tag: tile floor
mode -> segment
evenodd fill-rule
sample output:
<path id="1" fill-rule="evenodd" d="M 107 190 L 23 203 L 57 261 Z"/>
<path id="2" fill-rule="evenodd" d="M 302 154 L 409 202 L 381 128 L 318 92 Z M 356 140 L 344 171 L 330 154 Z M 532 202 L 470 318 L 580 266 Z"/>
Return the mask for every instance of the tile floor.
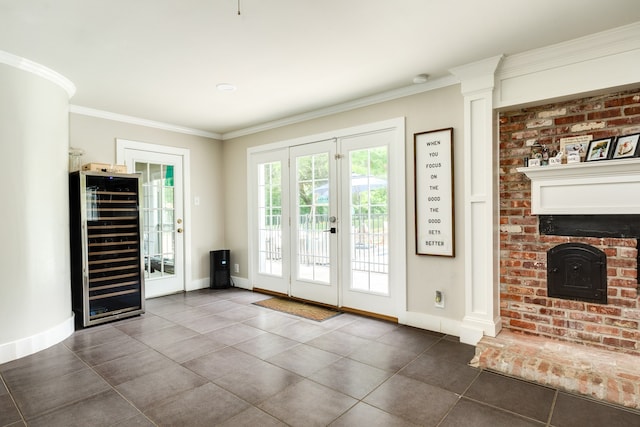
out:
<path id="1" fill-rule="evenodd" d="M 28 357 L 0 365 L 0 426 L 287 426 L 512 426 L 640 426 L 639 413 L 467 366 L 475 348 L 459 343 L 457 338 L 344 313 L 320 324 L 251 305 L 267 296 L 238 289 L 204 290 L 148 300 L 146 315 L 78 331 L 62 343 Z"/>

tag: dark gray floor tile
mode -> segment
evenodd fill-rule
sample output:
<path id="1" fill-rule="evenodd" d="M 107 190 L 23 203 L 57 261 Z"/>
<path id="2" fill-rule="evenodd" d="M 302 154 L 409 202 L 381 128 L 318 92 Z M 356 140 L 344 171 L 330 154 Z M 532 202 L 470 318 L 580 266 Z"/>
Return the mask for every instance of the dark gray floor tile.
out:
<path id="1" fill-rule="evenodd" d="M 229 326 L 206 333 L 205 335 L 215 340 L 215 341 L 223 343 L 227 345 L 234 345 L 248 340 L 262 334 L 266 333 L 266 331 L 259 329 L 241 323 L 237 323 Z"/>
<path id="2" fill-rule="evenodd" d="M 203 317 L 184 323 L 184 326 L 198 333 L 203 334 L 219 329 L 232 325 L 236 322 L 218 315 L 214 314 L 210 314 L 209 316 Z"/>
<path id="3" fill-rule="evenodd" d="M 458 400 L 458 395 L 416 380 L 396 374 L 362 400 L 364 402 L 397 416 L 407 419 L 412 422 L 424 426 L 435 426 Z"/>
<path id="4" fill-rule="evenodd" d="M 263 402 L 258 407 L 280 420 L 289 425 L 309 427 L 316 426 L 325 426 L 337 418 L 355 404 L 357 400 L 343 394 L 307 380 L 302 380 Z"/>
<path id="5" fill-rule="evenodd" d="M 253 427 L 257 426 L 264 427 L 286 427 L 286 425 L 263 411 L 253 406 L 252 406 L 237 415 L 218 425 L 218 427 Z"/>
<path id="6" fill-rule="evenodd" d="M 439 427 L 544 427 L 545 423 L 540 422 L 526 418 L 463 398 L 458 402 L 450 413 L 446 417 Z"/>
<path id="7" fill-rule="evenodd" d="M 561 392 L 559 392 L 554 409 L 551 424 L 556 427 L 576 427 L 605 426 L 628 427 L 635 427 L 640 426 L 640 411 L 634 411 L 612 406 L 585 398 Z"/>
<path id="8" fill-rule="evenodd" d="M 147 333 L 170 327 L 175 325 L 175 323 L 161 317 L 153 315 L 144 315 L 146 316 L 129 319 L 128 321 L 118 322 L 114 327 L 131 336 L 136 336 L 145 333 Z"/>
<path id="9" fill-rule="evenodd" d="M 267 333 L 235 345 L 233 347 L 262 359 L 267 359 L 275 355 L 300 344 L 296 341 L 273 334 Z"/>
<path id="10" fill-rule="evenodd" d="M 379 409 L 363 403 L 359 403 L 337 419 L 337 420 L 330 424 L 331 427 L 351 427 L 356 426 L 379 427 L 417 427 L 417 425 L 405 419 L 390 414 Z"/>
<path id="11" fill-rule="evenodd" d="M 238 309 L 243 307 L 243 305 L 229 300 L 218 300 L 220 301 L 211 302 L 198 306 L 202 309 L 207 311 L 211 314 L 219 314 L 227 311 L 232 310 Z"/>
<path id="12" fill-rule="evenodd" d="M 226 347 L 226 344 L 215 341 L 215 339 L 202 335 L 197 335 L 183 340 L 170 343 L 156 347 L 159 352 L 178 363 L 182 363 L 187 361 L 207 354 L 220 349 Z"/>
<path id="13" fill-rule="evenodd" d="M 37 387 L 41 384 L 56 378 L 86 369 L 86 365 L 75 355 L 65 347 L 63 350 L 58 350 L 51 352 L 47 352 L 50 356 L 46 357 L 42 354 L 36 355 L 20 360 L 21 363 L 16 363 L 11 365 L 7 365 L 8 369 L 4 370 L 2 373 L 4 380 L 10 392 L 15 393 L 28 389 Z"/>
<path id="14" fill-rule="evenodd" d="M 81 400 L 109 389 L 109 385 L 93 371 L 89 369 L 86 369 L 68 374 L 55 377 L 46 381 L 35 383 L 30 387 L 21 389 L 15 392 L 11 390 L 14 399 L 25 419 L 29 420 L 59 407 L 65 405 Z"/>
<path id="15" fill-rule="evenodd" d="M 112 425 L 138 415 L 140 412 L 113 390 L 109 390 L 79 401 L 70 405 L 62 407 L 47 414 L 29 421 L 29 427 L 83 427 L 89 425 L 93 427 L 108 426 Z"/>
<path id="16" fill-rule="evenodd" d="M 327 333 L 312 340 L 306 342 L 306 344 L 331 352 L 344 356 L 346 356 L 361 347 L 371 342 L 372 341 L 362 338 L 343 332 L 335 330 Z"/>
<path id="17" fill-rule="evenodd" d="M 398 328 L 397 324 L 381 320 L 365 318 L 359 318 L 359 319 L 344 326 L 338 329 L 340 331 L 363 338 L 373 340 L 377 339 L 393 330 Z"/>
<path id="18" fill-rule="evenodd" d="M 133 417 L 122 421 L 118 423 L 113 425 L 113 427 L 156 427 L 156 425 L 152 422 L 143 414 L 138 415 Z"/>
<path id="19" fill-rule="evenodd" d="M 0 393 L 0 426 L 4 426 L 21 421 L 21 416 L 10 395 L 6 393 Z M 5 388 L 0 381 L 0 389 Z"/>
<path id="20" fill-rule="evenodd" d="M 295 322 L 286 324 L 271 331 L 273 333 L 303 343 L 327 333 L 326 329 L 316 324 L 306 321 L 299 320 Z"/>
<path id="21" fill-rule="evenodd" d="M 169 303 L 160 305 L 152 307 L 146 307 L 146 311 L 150 313 L 161 317 L 166 315 L 183 311 L 193 308 L 193 306 L 191 306 L 182 301 L 178 302 L 172 301 Z"/>
<path id="22" fill-rule="evenodd" d="M 378 342 L 371 342 L 354 351 L 346 357 L 383 369 L 394 372 L 402 368 L 415 359 L 418 354 L 416 352 Z"/>
<path id="23" fill-rule="evenodd" d="M 242 306 L 236 309 L 232 309 L 218 313 L 219 316 L 236 322 L 242 322 L 256 317 L 263 312 L 258 307 L 252 306 Z"/>
<path id="24" fill-rule="evenodd" d="M 143 412 L 165 400 L 170 398 L 181 392 L 198 387 L 206 383 L 206 379 L 179 365 L 174 365 L 164 369 L 155 371 L 146 375 L 140 376 L 116 386 L 116 390 L 135 405 L 139 409 Z"/>
<path id="25" fill-rule="evenodd" d="M 480 371 L 465 364 L 457 363 L 441 357 L 436 357 L 429 353 L 425 353 L 420 356 L 402 369 L 399 373 L 405 376 L 437 386 L 456 393 L 461 394 L 466 390 L 475 378 L 479 375 Z"/>
<path id="26" fill-rule="evenodd" d="M 439 340 L 443 335 L 407 326 L 399 326 L 399 327 L 381 336 L 381 337 L 376 340 L 383 343 L 412 351 L 416 353 L 421 353 Z"/>
<path id="27" fill-rule="evenodd" d="M 447 336 L 440 340 L 432 346 L 427 349 L 426 352 L 437 357 L 440 357 L 457 363 L 468 364 L 473 358 L 475 354 L 475 347 L 471 345 L 460 343 L 458 337 L 449 337 Z"/>
<path id="28" fill-rule="evenodd" d="M 153 348 L 160 348 L 196 335 L 198 334 L 197 332 L 181 325 L 175 325 L 155 331 L 145 332 L 135 336 L 136 339 Z"/>
<path id="29" fill-rule="evenodd" d="M 125 334 L 125 338 L 121 338 L 114 341 L 107 341 L 99 345 L 77 351 L 76 350 L 76 355 L 86 363 L 91 366 L 100 364 L 129 355 L 131 355 L 148 349 L 148 346 L 145 345 Z"/>
<path id="30" fill-rule="evenodd" d="M 72 351 L 76 351 L 103 344 L 104 342 L 113 341 L 127 337 L 126 334 L 110 325 L 102 325 L 104 326 L 85 329 L 77 332 L 73 334 L 62 342 Z"/>
<path id="31" fill-rule="evenodd" d="M 93 369 L 104 378 L 113 386 L 126 382 L 146 374 L 167 369 L 174 365 L 174 362 L 156 351 L 148 348 L 147 350 L 129 355 L 94 366 Z"/>
<path id="32" fill-rule="evenodd" d="M 188 322 L 193 321 L 202 317 L 210 316 L 212 314 L 206 310 L 202 309 L 198 307 L 191 307 L 186 309 L 171 313 L 163 314 L 162 317 L 178 324 L 184 324 Z"/>
<path id="33" fill-rule="evenodd" d="M 156 425 L 172 427 L 176 426 L 205 427 L 216 425 L 234 416 L 248 408 L 248 404 L 230 393 L 211 383 L 206 383 L 175 395 L 161 404 L 144 412 Z"/>
<path id="34" fill-rule="evenodd" d="M 488 372 L 483 370 L 465 394 L 466 397 L 523 415 L 530 418 L 544 422 L 548 420 L 555 394 L 555 390 L 531 383 Z"/>
<path id="35" fill-rule="evenodd" d="M 260 329 L 267 331 L 271 331 L 275 329 L 279 328 L 285 325 L 297 322 L 299 319 L 295 318 L 292 316 L 285 315 L 269 310 L 253 318 L 243 322 L 244 324 Z"/>
<path id="36" fill-rule="evenodd" d="M 296 383 L 303 379 L 294 373 L 263 361 L 260 361 L 247 370 L 237 370 L 212 381 L 216 384 L 248 402 L 253 404 L 257 404 L 279 392 L 287 387 Z"/>
<path id="37" fill-rule="evenodd" d="M 309 378 L 330 388 L 341 392 L 357 399 L 361 399 L 381 384 L 392 375 L 392 373 L 348 358 L 343 358 L 310 376 Z"/>
<path id="38" fill-rule="evenodd" d="M 301 344 L 267 359 L 267 361 L 302 376 L 306 377 L 322 369 L 338 360 L 342 356 L 313 347 Z"/>
<path id="39" fill-rule="evenodd" d="M 231 347 L 227 347 L 222 349 L 184 363 L 183 366 L 200 375 L 210 380 L 215 380 L 215 379 L 236 371 L 249 370 L 253 369 L 253 366 L 259 363 L 261 359 Z"/>

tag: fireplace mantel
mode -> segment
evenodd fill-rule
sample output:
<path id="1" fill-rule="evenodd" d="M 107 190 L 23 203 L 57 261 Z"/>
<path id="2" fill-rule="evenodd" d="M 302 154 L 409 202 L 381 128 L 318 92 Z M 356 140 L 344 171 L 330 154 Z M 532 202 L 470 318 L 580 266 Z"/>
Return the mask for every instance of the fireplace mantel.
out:
<path id="1" fill-rule="evenodd" d="M 550 166 L 528 167 L 518 168 L 517 171 L 525 174 L 531 181 L 531 213 L 538 215 L 628 214 L 640 214 L 640 158 L 609 160 L 568 164 Z"/>

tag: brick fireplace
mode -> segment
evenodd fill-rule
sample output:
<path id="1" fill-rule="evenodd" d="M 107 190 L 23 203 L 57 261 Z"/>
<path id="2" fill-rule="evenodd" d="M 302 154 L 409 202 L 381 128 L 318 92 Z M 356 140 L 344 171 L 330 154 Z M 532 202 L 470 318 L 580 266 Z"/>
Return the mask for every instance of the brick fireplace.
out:
<path id="1" fill-rule="evenodd" d="M 500 130 L 500 309 L 503 331 L 495 338 L 483 338 L 477 347 L 475 363 L 484 367 L 636 408 L 640 408 L 640 308 L 638 272 L 638 243 L 640 236 L 640 214 L 629 215 L 625 212 L 583 212 L 579 215 L 538 215 L 532 212 L 532 188 L 530 179 L 518 170 L 535 146 L 541 145 L 552 151 L 559 150 L 560 138 L 587 135 L 596 139 L 640 132 L 640 89 L 500 113 Z M 585 244 L 606 254 L 606 303 L 584 301 L 549 296 L 547 288 L 547 252 L 565 243 Z M 640 174 L 640 164 L 634 162 L 631 166 L 631 174 Z M 563 165 L 545 168 L 567 168 Z M 638 198 L 640 194 L 627 195 Z"/>

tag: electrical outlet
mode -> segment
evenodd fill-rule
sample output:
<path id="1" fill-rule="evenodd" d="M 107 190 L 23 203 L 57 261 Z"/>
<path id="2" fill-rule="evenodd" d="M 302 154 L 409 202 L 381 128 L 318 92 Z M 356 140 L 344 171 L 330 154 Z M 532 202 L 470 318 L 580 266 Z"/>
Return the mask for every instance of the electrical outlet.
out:
<path id="1" fill-rule="evenodd" d="M 234 273 L 239 273 L 240 269 L 239 266 L 240 265 L 236 263 L 235 265 L 234 263 Z"/>
<path id="2" fill-rule="evenodd" d="M 446 307 L 445 306 L 444 298 L 444 294 L 442 291 L 438 290 L 436 290 L 435 294 L 434 303 L 435 307 L 442 308 Z"/>

